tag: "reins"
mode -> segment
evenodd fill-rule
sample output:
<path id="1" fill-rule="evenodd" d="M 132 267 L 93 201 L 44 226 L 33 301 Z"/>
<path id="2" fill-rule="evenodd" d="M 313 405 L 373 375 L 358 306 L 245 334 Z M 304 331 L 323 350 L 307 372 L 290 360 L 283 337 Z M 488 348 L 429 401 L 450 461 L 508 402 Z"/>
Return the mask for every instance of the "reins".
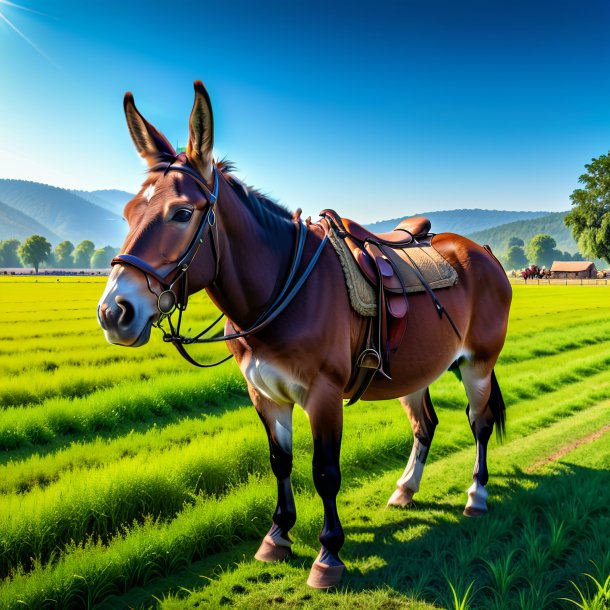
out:
<path id="1" fill-rule="evenodd" d="M 171 171 L 177 171 L 193 178 L 207 193 L 208 207 L 191 243 L 174 267 L 164 275 L 159 274 L 151 265 L 139 257 L 128 254 L 120 254 L 113 258 L 111 265 L 121 264 L 133 267 L 144 273 L 149 291 L 157 297 L 157 306 L 160 316 L 155 326 L 163 332 L 163 340 L 173 344 L 181 355 L 190 363 L 197 367 L 208 368 L 224 363 L 232 357 L 232 354 L 212 364 L 206 364 L 196 361 L 186 350 L 184 346 L 197 343 L 210 343 L 230 340 L 248 336 L 260 331 L 266 327 L 282 313 L 295 297 L 312 272 L 328 240 L 328 236 L 326 232 L 304 271 L 295 282 L 295 277 L 302 262 L 308 231 L 302 220 L 298 219 L 296 226 L 296 243 L 289 272 L 279 293 L 252 326 L 242 331 L 215 337 L 205 337 L 220 321 L 224 317 L 223 313 L 210 325 L 193 337 L 183 336 L 180 332 L 183 313 L 186 309 L 188 301 L 188 270 L 208 234 L 216 263 L 215 279 L 218 274 L 219 264 L 219 254 L 214 242 L 212 229 L 216 224 L 216 214 L 214 209 L 218 199 L 218 169 L 213 166 L 214 186 L 212 192 L 202 177 L 191 167 L 174 164 L 177 158 L 171 157 L 166 161 L 153 166 L 150 171 L 163 171 L 164 175 Z M 150 282 L 150 277 L 154 278 L 164 290 L 158 295 L 153 291 Z M 172 321 L 172 314 L 178 309 L 178 320 L 175 327 Z M 180 282 L 181 287 L 180 296 L 176 295 L 175 286 Z M 166 319 L 169 324 L 169 332 L 161 325 Z"/>

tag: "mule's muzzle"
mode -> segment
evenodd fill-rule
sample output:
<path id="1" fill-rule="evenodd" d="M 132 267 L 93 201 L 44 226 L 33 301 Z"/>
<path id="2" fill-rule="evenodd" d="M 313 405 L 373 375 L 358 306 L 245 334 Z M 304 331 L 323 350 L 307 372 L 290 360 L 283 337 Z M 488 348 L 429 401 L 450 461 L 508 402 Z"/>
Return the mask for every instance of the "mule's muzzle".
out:
<path id="1" fill-rule="evenodd" d="M 158 315 L 156 299 L 149 293 L 139 274 L 117 268 L 111 274 L 105 291 L 98 304 L 97 313 L 98 322 L 103 330 L 107 341 L 113 344 L 136 347 L 145 344 L 149 339 L 152 324 Z"/>

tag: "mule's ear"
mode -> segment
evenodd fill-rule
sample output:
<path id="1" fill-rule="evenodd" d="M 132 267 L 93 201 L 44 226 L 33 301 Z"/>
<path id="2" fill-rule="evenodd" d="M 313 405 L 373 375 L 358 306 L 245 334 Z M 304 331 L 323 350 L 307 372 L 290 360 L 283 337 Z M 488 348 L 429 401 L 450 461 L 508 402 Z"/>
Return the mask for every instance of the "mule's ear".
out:
<path id="1" fill-rule="evenodd" d="M 196 80 L 194 84 L 195 94 L 195 98 L 193 108 L 190 116 L 189 129 L 189 139 L 187 149 L 187 156 L 189 160 L 198 170 L 207 181 L 211 179 L 213 171 L 213 154 L 212 154 L 214 135 L 212 107 L 209 96 L 202 82 Z"/>
<path id="2" fill-rule="evenodd" d="M 173 148 L 166 138 L 142 116 L 136 108 L 133 96 L 130 92 L 126 92 L 124 99 L 124 108 L 128 126 L 131 136 L 138 152 L 147 162 L 149 166 L 153 166 L 159 162 L 159 157 L 164 154 L 175 156 L 176 154 Z"/>

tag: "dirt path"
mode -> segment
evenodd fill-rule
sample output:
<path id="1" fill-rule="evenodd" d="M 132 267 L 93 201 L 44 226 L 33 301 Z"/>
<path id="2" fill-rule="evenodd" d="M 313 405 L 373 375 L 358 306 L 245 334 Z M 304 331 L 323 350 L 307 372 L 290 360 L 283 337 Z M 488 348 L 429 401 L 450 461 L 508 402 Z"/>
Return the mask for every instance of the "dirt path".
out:
<path id="1" fill-rule="evenodd" d="M 528 473 L 538 470 L 545 465 L 554 461 L 556 461 L 584 444 L 590 443 L 596 441 L 610 431 L 610 424 L 606 424 L 600 429 L 561 448 L 552 454 L 544 458 L 539 460 L 530 466 L 527 470 Z"/>

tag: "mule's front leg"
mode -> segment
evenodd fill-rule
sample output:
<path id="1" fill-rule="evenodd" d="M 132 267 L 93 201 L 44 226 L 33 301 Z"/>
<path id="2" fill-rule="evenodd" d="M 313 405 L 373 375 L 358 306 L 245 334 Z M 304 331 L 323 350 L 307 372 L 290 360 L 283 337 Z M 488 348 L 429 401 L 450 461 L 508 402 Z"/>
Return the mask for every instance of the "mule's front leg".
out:
<path id="1" fill-rule="evenodd" d="M 260 561 L 271 562 L 285 559 L 289 556 L 292 542 L 289 536 L 289 531 L 294 525 L 296 521 L 296 509 L 290 479 L 292 468 L 292 405 L 279 405 L 261 396 L 256 390 L 250 392 L 259 415 L 265 427 L 268 437 L 271 468 L 277 480 L 277 503 L 273 518 L 272 527 L 264 538 L 255 556 Z"/>
<path id="2" fill-rule="evenodd" d="M 316 489 L 322 500 L 324 509 L 324 524 L 319 539 L 321 543 L 321 550 L 313 565 L 307 583 L 314 588 L 328 588 L 339 584 L 345 567 L 338 554 L 344 543 L 344 535 L 337 511 L 336 499 L 341 484 L 340 461 L 340 451 L 342 431 L 342 406 L 341 391 L 329 382 L 320 379 L 315 387 L 311 388 L 305 408 L 309 416 L 314 440 L 313 469 L 313 478 Z"/>

